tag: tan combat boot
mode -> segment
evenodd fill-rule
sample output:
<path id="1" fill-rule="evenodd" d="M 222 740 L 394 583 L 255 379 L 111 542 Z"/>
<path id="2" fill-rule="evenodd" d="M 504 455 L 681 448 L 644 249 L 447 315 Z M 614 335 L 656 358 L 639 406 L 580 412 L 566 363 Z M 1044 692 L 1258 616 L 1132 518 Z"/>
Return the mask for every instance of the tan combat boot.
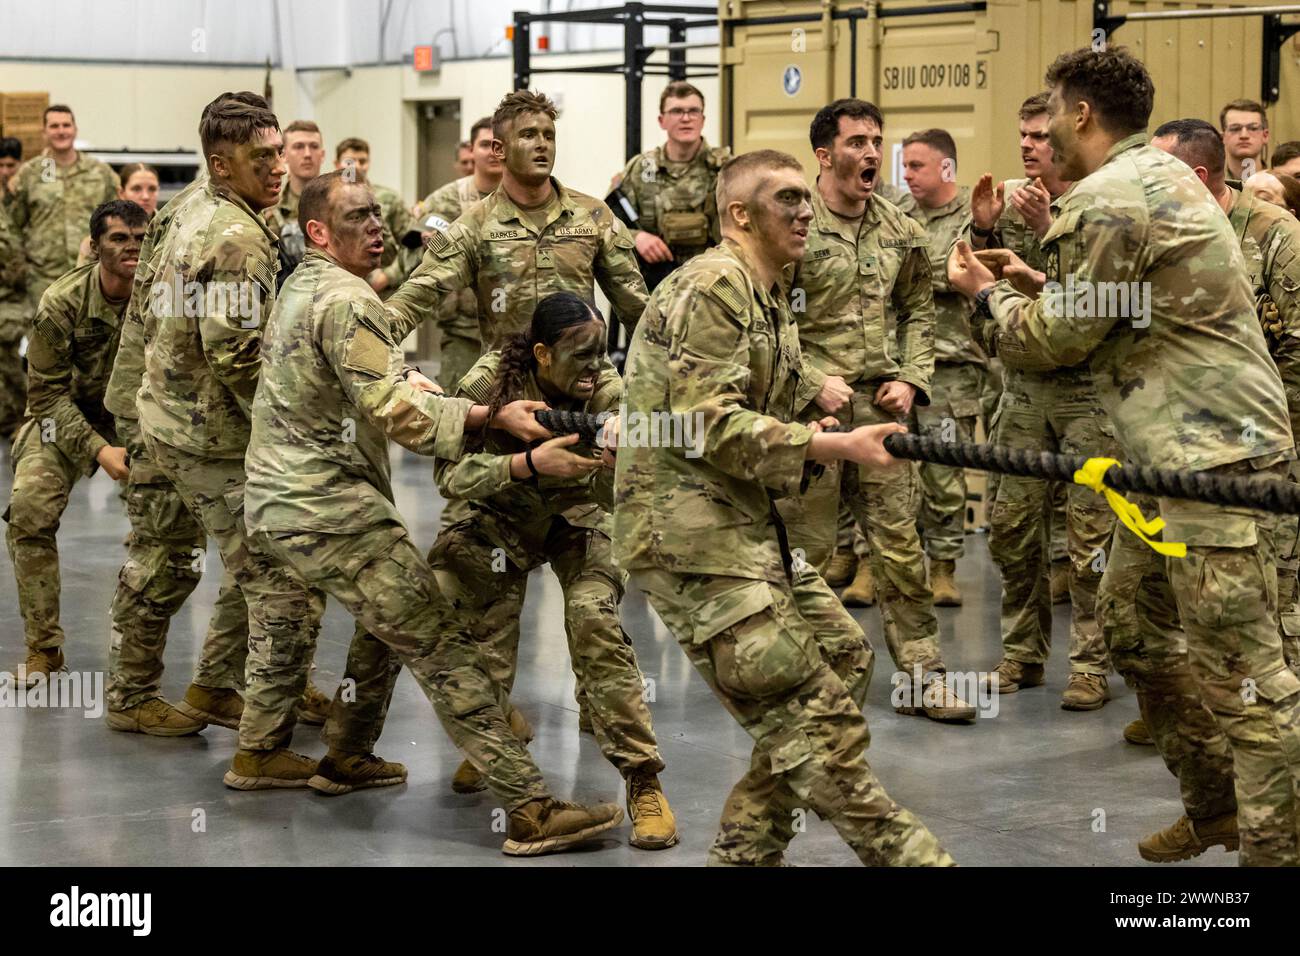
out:
<path id="1" fill-rule="evenodd" d="M 1236 812 L 1198 821 L 1192 821 L 1184 814 L 1174 824 L 1141 840 L 1138 845 L 1140 856 L 1150 862 L 1176 862 L 1198 856 L 1213 846 L 1222 845 L 1227 853 L 1239 849 L 1239 840 Z"/>
<path id="2" fill-rule="evenodd" d="M 289 788 L 306 788 L 317 770 L 317 761 L 284 748 L 256 751 L 238 749 L 232 761 L 231 767 L 222 778 L 226 786 L 241 790 L 255 790 Z"/>
<path id="3" fill-rule="evenodd" d="M 1071 562 L 1067 559 L 1052 562 L 1050 576 L 1050 589 L 1051 601 L 1054 605 L 1068 603 L 1071 598 L 1069 587 L 1070 581 Z"/>
<path id="4" fill-rule="evenodd" d="M 990 683 L 996 680 L 996 688 L 999 694 L 1014 693 L 1024 688 L 1044 684 L 1044 668 L 1042 664 L 1033 664 L 1004 658 L 990 675 Z"/>
<path id="5" fill-rule="evenodd" d="M 453 792 L 464 794 L 480 792 L 488 788 L 486 780 L 468 760 L 463 760 L 453 775 L 452 784 Z M 523 714 L 516 708 L 512 708 L 509 718 L 510 729 L 525 746 L 534 738 L 533 730 Z"/>
<path id="6" fill-rule="evenodd" d="M 150 736 L 170 737 L 186 736 L 197 733 L 206 727 L 206 722 L 186 716 L 162 698 L 152 698 L 128 709 L 117 711 L 109 710 L 106 715 L 107 726 L 115 731 L 142 733 Z"/>
<path id="7" fill-rule="evenodd" d="M 858 558 L 852 548 L 838 549 L 832 557 L 825 575 L 825 581 L 831 588 L 840 588 L 854 580 L 858 566 Z"/>
<path id="8" fill-rule="evenodd" d="M 1068 679 L 1067 686 L 1062 695 L 1061 704 L 1062 709 L 1074 711 L 1088 711 L 1100 709 L 1110 698 L 1107 677 L 1102 675 L 1072 672 Z"/>
<path id="9" fill-rule="evenodd" d="M 1131 744 L 1142 746 L 1155 746 L 1147 726 L 1141 717 L 1127 724 L 1123 731 L 1123 739 Z"/>
<path id="10" fill-rule="evenodd" d="M 15 676 L 17 686 L 31 687 L 40 681 L 47 680 L 51 674 L 66 670 L 64 655 L 60 648 L 30 650 Z"/>
<path id="11" fill-rule="evenodd" d="M 503 853 L 514 856 L 532 856 L 563 851 L 595 837 L 617 826 L 623 819 L 623 810 L 615 804 L 598 804 L 590 807 L 548 798 L 540 798 L 528 802 L 512 811 L 509 816 L 507 838 L 502 847 Z"/>
<path id="12" fill-rule="evenodd" d="M 175 705 L 176 710 L 189 718 L 232 729 L 238 729 L 243 710 L 243 700 L 239 693 L 231 689 L 206 687 L 192 683 L 187 690 L 182 701 Z"/>
<path id="13" fill-rule="evenodd" d="M 308 780 L 308 786 L 320 793 L 328 795 L 342 795 L 357 789 L 397 785 L 407 781 L 407 768 L 400 763 L 385 761 L 371 753 L 350 753 L 331 748 L 317 766 L 316 773 Z"/>
<path id="14" fill-rule="evenodd" d="M 896 707 L 897 712 L 904 715 L 923 715 L 933 720 L 944 722 L 962 722 L 974 720 L 976 716 L 976 709 L 955 695 L 948 686 L 942 674 L 937 674 L 925 684 L 923 689 L 918 694 L 913 684 L 911 691 L 913 695 L 908 704 Z"/>
<path id="15" fill-rule="evenodd" d="M 949 607 L 962 606 L 962 595 L 955 581 L 955 561 L 947 560 L 932 560 L 930 564 L 930 583 L 934 606 Z"/>
<path id="16" fill-rule="evenodd" d="M 333 700 L 323 692 L 309 679 L 303 693 L 301 701 L 296 705 L 296 716 L 298 721 L 307 724 L 317 726 L 323 725 L 328 717 Z"/>
<path id="17" fill-rule="evenodd" d="M 876 598 L 873 575 L 869 561 L 861 559 L 858 563 L 855 575 L 852 582 L 841 594 L 842 603 L 849 607 L 868 607 L 874 605 Z"/>
<path id="18" fill-rule="evenodd" d="M 678 842 L 679 837 L 675 824 L 675 817 L 662 790 L 657 774 L 634 772 L 628 775 L 626 782 L 626 803 L 628 815 L 633 825 L 633 834 L 629 841 L 631 845 L 642 849 L 653 850 L 669 848 Z"/>

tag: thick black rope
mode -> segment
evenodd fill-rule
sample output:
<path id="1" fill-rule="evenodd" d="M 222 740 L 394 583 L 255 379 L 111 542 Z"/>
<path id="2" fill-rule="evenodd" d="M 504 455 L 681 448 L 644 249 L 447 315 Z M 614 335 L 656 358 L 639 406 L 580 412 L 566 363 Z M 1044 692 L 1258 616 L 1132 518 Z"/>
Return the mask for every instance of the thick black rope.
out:
<path id="1" fill-rule="evenodd" d="M 1122 463 L 1107 470 L 1103 480 L 1107 486 L 1119 492 L 1198 501 L 1226 506 L 1243 507 L 1278 514 L 1300 514 L 1300 485 L 1283 480 L 1251 480 L 1244 477 L 1215 475 L 1204 472 L 1191 472 Z M 949 442 L 908 433 L 888 435 L 884 447 L 895 457 L 956 467 L 1049 480 L 1073 482 L 1075 472 L 1082 468 L 1088 457 L 964 442 Z M 594 440 L 607 416 L 560 410 L 544 410 L 536 413 L 539 423 L 555 434 L 577 433 L 588 441 Z M 840 426 L 833 430 L 848 431 L 849 426 Z"/>

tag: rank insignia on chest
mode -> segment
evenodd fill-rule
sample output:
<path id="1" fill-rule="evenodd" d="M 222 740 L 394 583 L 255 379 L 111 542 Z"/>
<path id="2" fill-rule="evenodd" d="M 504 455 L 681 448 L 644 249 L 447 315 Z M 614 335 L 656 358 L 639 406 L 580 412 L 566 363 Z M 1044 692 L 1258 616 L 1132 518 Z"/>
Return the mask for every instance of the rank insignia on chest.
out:
<path id="1" fill-rule="evenodd" d="M 544 269 L 554 268 L 553 251 L 548 248 L 539 248 L 537 254 L 537 268 L 546 268 Z"/>

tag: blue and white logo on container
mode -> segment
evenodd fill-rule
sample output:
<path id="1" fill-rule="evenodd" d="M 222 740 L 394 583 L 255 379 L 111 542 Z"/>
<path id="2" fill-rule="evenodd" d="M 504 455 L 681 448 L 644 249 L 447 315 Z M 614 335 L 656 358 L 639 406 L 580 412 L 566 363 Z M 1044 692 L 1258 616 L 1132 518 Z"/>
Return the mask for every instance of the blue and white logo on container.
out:
<path id="1" fill-rule="evenodd" d="M 790 96 L 794 96 L 799 92 L 802 82 L 802 74 L 798 66 L 790 65 L 783 71 L 782 82 L 783 88 L 786 94 Z"/>

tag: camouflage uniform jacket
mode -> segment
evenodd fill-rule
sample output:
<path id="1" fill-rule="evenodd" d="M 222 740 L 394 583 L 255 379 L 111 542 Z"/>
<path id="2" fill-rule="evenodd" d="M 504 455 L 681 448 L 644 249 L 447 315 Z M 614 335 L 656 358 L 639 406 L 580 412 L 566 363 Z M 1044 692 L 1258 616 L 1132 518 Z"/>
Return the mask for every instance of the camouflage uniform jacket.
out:
<path id="1" fill-rule="evenodd" d="M 156 440 L 195 455 L 217 458 L 243 458 L 248 439 L 251 404 L 261 366 L 261 332 L 275 300 L 276 241 L 265 219 L 253 212 L 242 198 L 210 182 L 166 231 L 156 254 L 155 280 L 144 308 L 145 382 L 136 398 L 142 431 Z"/>
<path id="2" fill-rule="evenodd" d="M 122 318 L 120 343 L 104 399 L 105 407 L 117 417 L 135 420 L 139 417 L 136 401 L 145 374 L 143 308 L 147 303 L 159 264 L 160 241 L 173 220 L 194 198 L 202 194 L 207 179 L 201 179 L 189 184 L 158 211 L 148 225 L 142 244 L 131 297 Z"/>
<path id="3" fill-rule="evenodd" d="M 540 235 L 501 187 L 465 212 L 446 232 L 434 231 L 430 237 L 421 264 L 387 304 L 398 339 L 403 338 L 432 311 L 441 307 L 445 296 L 472 287 L 478 300 L 482 346 L 488 350 L 502 347 L 506 339 L 527 329 L 537 302 L 552 292 L 570 291 L 594 303 L 594 286 L 597 281 L 611 303 L 614 314 L 630 331 L 639 319 L 648 295 L 636 262 L 632 235 L 602 201 L 567 188 L 552 177 L 551 183 L 559 199 Z"/>
<path id="4" fill-rule="evenodd" d="M 702 139 L 695 155 L 689 162 L 670 162 L 662 145 L 632 157 L 620 175 L 618 190 L 627 200 L 636 216 L 638 228 L 661 237 L 671 249 L 677 265 L 722 240 L 716 200 L 716 185 L 718 170 L 731 156 L 729 147 L 712 148 Z"/>
<path id="5" fill-rule="evenodd" d="M 51 441 L 71 461 L 84 469 L 85 474 L 93 474 L 99 450 L 117 440 L 112 415 L 104 408 L 103 398 L 118 344 L 120 317 L 126 302 L 115 305 L 105 298 L 100 286 L 98 263 L 91 263 L 66 274 L 52 285 L 41 298 L 28 351 L 27 418 L 34 420 L 43 433 L 43 440 Z M 53 438 L 44 438 L 48 426 Z"/>
<path id="6" fill-rule="evenodd" d="M 0 204 L 0 326 L 14 319 L 20 319 L 25 311 L 25 273 L 26 265 L 19 233 L 13 226 L 4 207 Z"/>
<path id="7" fill-rule="evenodd" d="M 89 235 L 91 215 L 98 206 L 117 197 L 118 177 L 107 164 L 79 152 L 76 160 L 68 167 L 60 167 L 49 154 L 36 157 L 23 164 L 15 174 L 14 191 L 5 195 L 6 207 L 12 224 L 21 234 L 31 279 L 51 282 L 76 266 L 81 242 Z"/>
<path id="8" fill-rule="evenodd" d="M 315 247 L 283 287 L 269 321 L 264 346 L 266 362 L 253 404 L 252 430 L 246 457 L 245 521 L 250 532 L 307 531 L 354 534 L 387 524 L 400 526 L 402 520 L 393 502 L 388 447 L 388 438 L 417 453 L 455 460 L 463 450 L 463 422 L 473 402 L 420 391 L 404 380 L 401 348 L 389 329 L 383 306 L 366 281 L 348 272 Z"/>
<path id="9" fill-rule="evenodd" d="M 1266 332 L 1266 340 L 1286 390 L 1293 437 L 1300 437 L 1300 223 L 1285 210 L 1261 200 L 1251 192 L 1232 189 L 1233 203 L 1228 215 L 1244 256 L 1249 280 L 1257 302 L 1265 295 L 1277 309 L 1275 328 Z"/>
<path id="10" fill-rule="evenodd" d="M 968 232 L 970 219 L 970 188 L 962 186 L 952 201 L 934 209 L 927 209 L 912 200 L 905 211 L 925 228 L 928 238 L 928 251 L 935 312 L 934 355 L 935 362 L 987 364 L 987 358 L 973 338 L 970 322 L 972 306 L 964 296 L 952 288 L 947 279 L 947 262 L 950 251 L 958 239 Z"/>
<path id="11" fill-rule="evenodd" d="M 869 200 L 859 228 L 845 222 L 830 211 L 817 188 L 813 190 L 814 217 L 805 254 L 792 276 L 791 300 L 805 361 L 804 380 L 814 396 L 830 375 L 841 375 L 849 384 L 896 379 L 917 387 L 916 402 L 926 405 L 934 363 L 934 305 L 925 231 L 895 206 L 875 195 Z M 888 305 L 892 305 L 895 322 L 887 320 Z"/>
<path id="12" fill-rule="evenodd" d="M 471 206 L 487 195 L 479 192 L 475 184 L 474 176 L 470 175 L 446 184 L 434 191 L 416 206 L 416 215 L 420 228 L 425 231 L 436 229 L 445 232 Z M 437 325 L 457 331 L 467 337 L 477 339 L 480 334 L 479 311 L 475 288 L 464 288 L 447 298 L 439 309 Z"/>
<path id="13" fill-rule="evenodd" d="M 617 561 L 624 570 L 658 568 L 677 573 L 712 574 L 784 583 L 786 579 L 773 497 L 798 494 L 805 474 L 805 458 L 812 431 L 795 421 L 801 354 L 797 326 L 778 282 L 771 289 L 758 287 L 737 243 L 726 239 L 671 274 L 655 291 L 629 347 L 625 385 L 626 420 L 622 421 L 615 482 L 614 542 Z M 693 447 L 667 447 L 649 437 L 663 434 L 666 425 L 652 413 L 679 415 L 681 433 L 693 430 Z"/>
<path id="14" fill-rule="evenodd" d="M 512 455 L 526 450 L 528 445 L 508 433 L 488 428 L 478 449 L 454 461 L 437 460 L 434 470 L 441 493 L 449 499 L 468 499 L 477 526 L 492 542 L 504 548 L 512 563 L 526 571 L 545 562 L 545 541 L 553 519 L 558 516 L 574 527 L 599 530 L 611 534 L 612 472 L 603 468 L 579 479 L 542 476 L 516 481 L 509 475 Z M 484 355 L 462 380 L 454 394 L 486 405 L 500 361 L 500 351 Z M 600 372 L 592 398 L 584 403 L 574 402 L 564 407 L 593 414 L 609 411 L 616 414 L 622 394 L 622 382 L 616 371 L 609 367 Z M 523 394 L 509 396 L 509 400 L 547 401 L 553 407 L 561 407 L 544 394 L 534 375 L 529 376 Z M 568 449 L 578 455 L 599 455 L 596 445 L 580 442 Z"/>
<path id="15" fill-rule="evenodd" d="M 1042 240 L 1048 259 L 1047 281 L 1056 283 L 1034 299 L 1018 294 L 1005 279 L 994 285 L 987 304 L 997 321 L 996 350 L 1007 366 L 1046 369 L 1088 362 L 1101 401 L 1127 457 L 1139 463 L 1197 471 L 1252 458 L 1264 465 L 1291 456 L 1292 442 L 1282 382 L 1269 356 L 1256 314 L 1241 250 L 1221 209 L 1188 167 L 1168 154 L 1146 145 L 1143 133 L 1116 142 L 1100 168 L 1074 186 L 1061 201 L 1060 213 Z M 1149 295 L 1149 316 L 1090 316 L 1089 312 L 1124 311 L 1089 307 L 1088 299 L 1101 300 L 1098 283 L 1138 283 L 1137 296 Z"/>

